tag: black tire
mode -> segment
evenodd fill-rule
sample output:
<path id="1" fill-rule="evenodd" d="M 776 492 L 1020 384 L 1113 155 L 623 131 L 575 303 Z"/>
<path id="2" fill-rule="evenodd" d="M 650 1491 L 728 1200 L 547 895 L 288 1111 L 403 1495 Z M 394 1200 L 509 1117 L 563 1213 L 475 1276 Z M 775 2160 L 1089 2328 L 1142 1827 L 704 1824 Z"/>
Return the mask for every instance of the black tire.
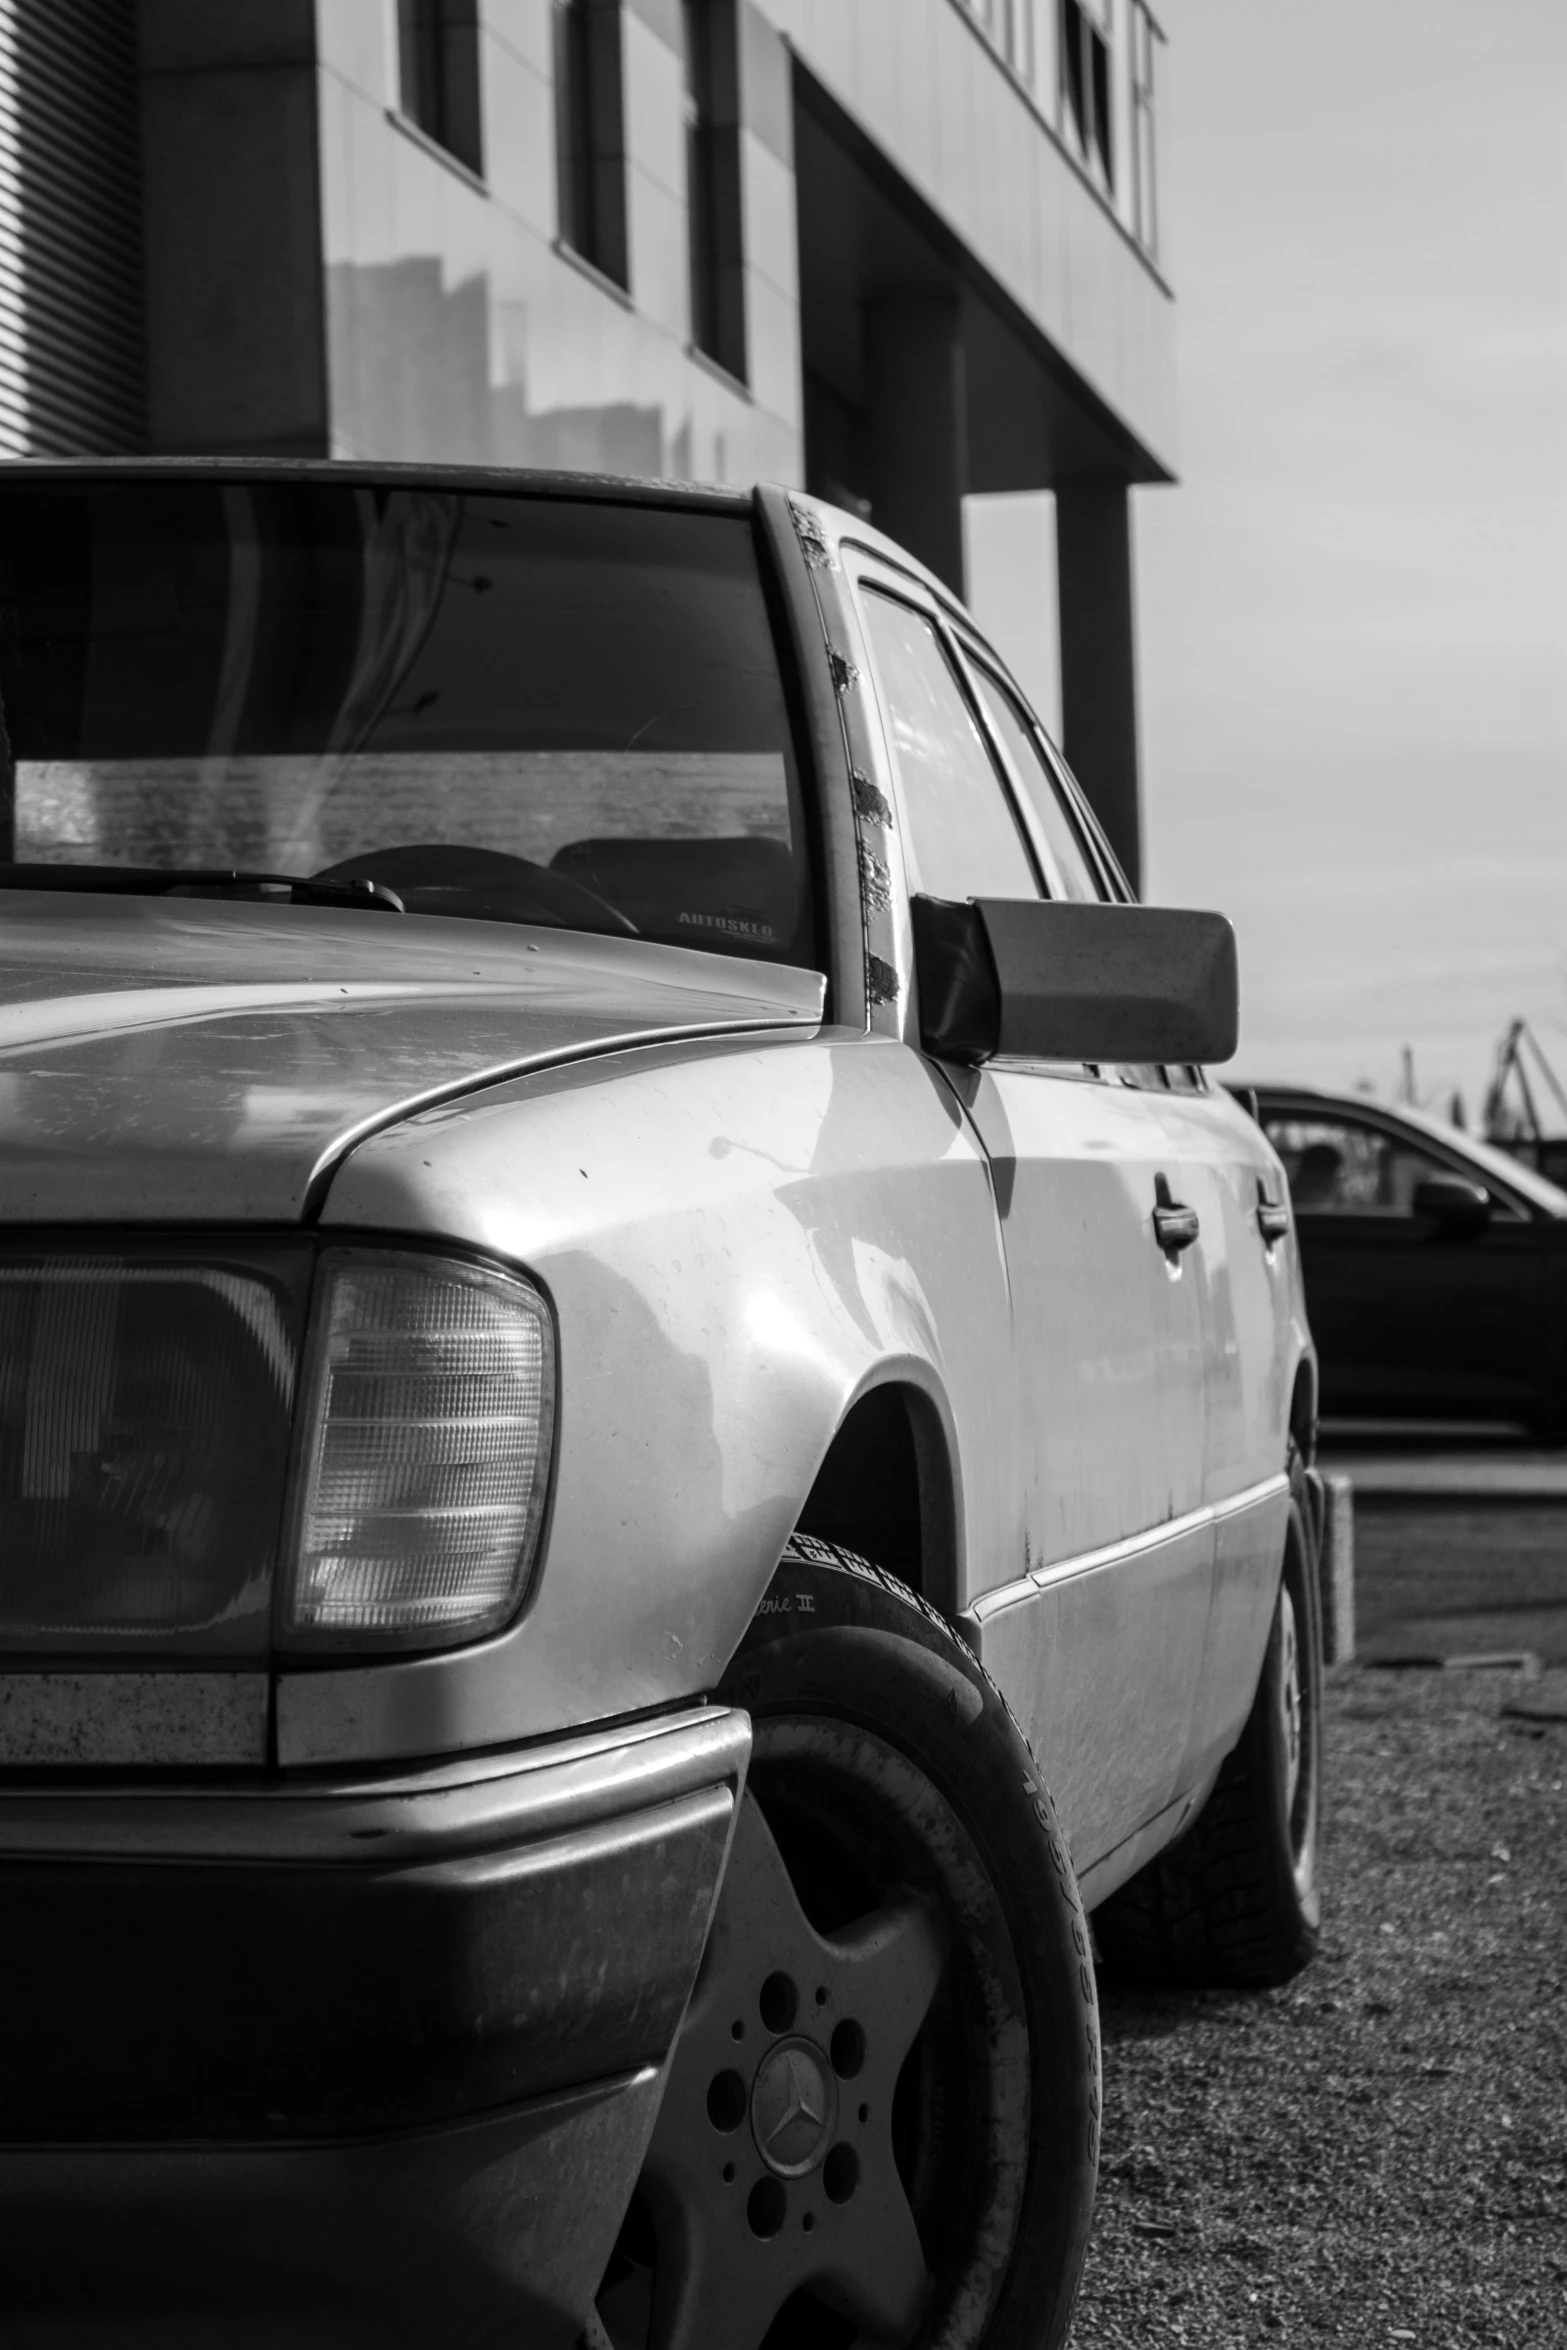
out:
<path id="1" fill-rule="evenodd" d="M 841 2350 L 861 2341 L 956 2350 L 1056 2350 L 1065 2340 L 1089 2233 L 1098 2153 L 1099 2037 L 1089 1935 L 1063 1838 L 1023 1736 L 976 1658 L 938 1615 L 895 1579 L 835 1546 L 797 1535 L 718 1693 L 751 1711 L 756 1743 L 735 1848 L 636 2200 L 598 2304 L 615 2350 Z"/>
<path id="2" fill-rule="evenodd" d="M 1291 1497 L 1279 1594 L 1256 1695 L 1245 1727 L 1195 1823 L 1175 1847 L 1155 1859 L 1094 1911 L 1094 1928 L 1105 1977 L 1127 1985 L 1265 1987 L 1288 1981 L 1312 1960 L 1320 1939 L 1322 1617 L 1315 1533 L 1303 1463 L 1292 1445 L 1289 1460 Z M 1290 1646 L 1296 1659 L 1298 1764 L 1292 1775 L 1286 1723 Z"/>

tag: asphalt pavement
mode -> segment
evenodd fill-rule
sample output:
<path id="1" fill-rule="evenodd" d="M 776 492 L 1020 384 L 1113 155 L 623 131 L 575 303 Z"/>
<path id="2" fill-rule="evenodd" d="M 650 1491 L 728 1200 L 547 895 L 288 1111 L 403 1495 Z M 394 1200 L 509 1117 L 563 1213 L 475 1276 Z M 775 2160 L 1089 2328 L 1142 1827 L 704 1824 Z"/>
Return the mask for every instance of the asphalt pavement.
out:
<path id="1" fill-rule="evenodd" d="M 1503 1433 L 1477 1430 L 1426 1433 L 1389 1429 L 1354 1434 L 1330 1430 L 1321 1455 L 1329 1474 L 1348 1476 L 1353 1490 L 1356 1652 L 1362 1663 L 1415 1667 L 1487 1656 L 1532 1658 L 1544 1672 L 1567 1668 L 1567 1453 L 1532 1450 Z"/>

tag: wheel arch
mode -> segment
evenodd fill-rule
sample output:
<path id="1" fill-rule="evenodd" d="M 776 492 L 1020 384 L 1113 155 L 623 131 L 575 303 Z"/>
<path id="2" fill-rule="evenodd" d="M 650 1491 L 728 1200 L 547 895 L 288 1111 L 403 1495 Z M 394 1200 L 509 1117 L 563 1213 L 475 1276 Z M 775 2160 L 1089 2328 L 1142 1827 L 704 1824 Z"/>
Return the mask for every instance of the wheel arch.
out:
<path id="1" fill-rule="evenodd" d="M 960 1466 L 949 1401 L 924 1366 L 910 1362 L 880 1366 L 859 1384 L 841 1413 L 798 1516 L 798 1530 L 836 1543 L 874 1561 L 906 1583 L 950 1619 L 956 1613 L 961 1589 L 963 1516 Z"/>

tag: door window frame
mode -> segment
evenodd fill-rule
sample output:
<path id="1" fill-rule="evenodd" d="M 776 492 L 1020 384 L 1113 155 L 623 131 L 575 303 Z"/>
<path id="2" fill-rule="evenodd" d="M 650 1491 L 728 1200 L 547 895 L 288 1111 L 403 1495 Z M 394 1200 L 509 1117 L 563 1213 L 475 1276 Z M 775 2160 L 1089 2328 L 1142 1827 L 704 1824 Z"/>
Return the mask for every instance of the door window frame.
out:
<path id="1" fill-rule="evenodd" d="M 1138 902 L 1084 794 L 1003 660 L 965 617 L 961 623 L 938 608 L 936 619 L 958 654 L 960 671 L 966 662 L 988 672 L 993 682 L 1008 694 L 1036 750 L 1100 888 L 1100 903 L 1132 905 Z M 975 709 L 995 757 L 1010 782 L 1012 800 L 1023 805 L 1036 856 L 1048 877 L 1058 877 L 1048 838 L 1023 778 L 1013 776 L 1011 759 L 975 687 L 965 674 L 969 703 Z M 1207 1094 L 1209 1087 L 1205 1072 L 1197 1065 L 1088 1065 L 1096 1074 L 1138 1090 Z M 1057 902 L 1065 902 L 1065 894 L 1047 886 L 1045 894 Z"/>
<path id="2" fill-rule="evenodd" d="M 1014 702 L 1100 883 L 1101 903 L 1134 905 L 1137 901 L 1080 787 L 1052 743 L 1004 661 L 965 614 L 949 611 L 924 583 L 898 573 L 899 587 L 890 591 L 930 617 L 960 680 L 964 700 L 990 753 L 992 765 L 1029 848 L 1038 873 L 1041 897 L 1051 902 L 1065 902 L 1047 834 L 1022 779 L 1013 775 L 1011 761 L 968 671 L 969 663 L 985 669 Z M 1086 1076 L 1136 1090 L 1207 1094 L 1207 1075 L 1197 1065 L 1030 1063 L 1025 1065 Z M 896 572 L 886 558 L 857 548 L 858 562 L 851 572 L 857 594 L 863 592 L 866 567 Z"/>
<path id="3" fill-rule="evenodd" d="M 1032 822 L 1032 811 L 1021 807 L 1007 766 L 997 758 L 993 734 L 960 660 L 955 657 L 953 640 L 933 599 L 920 592 L 918 582 L 867 577 L 859 565 L 851 575 L 859 602 L 859 617 L 875 679 L 877 704 L 885 735 L 887 718 L 883 683 L 865 599 L 872 595 L 903 606 L 931 625 L 939 654 L 951 672 L 954 687 L 978 734 L 982 750 L 988 758 L 999 797 L 1010 814 L 1040 899 L 1049 899 L 1052 863 L 1041 855 L 1037 826 Z M 889 767 L 901 804 L 904 799 L 903 782 L 894 747 L 888 740 Z M 903 839 L 911 838 L 905 804 L 901 808 Z M 905 861 L 905 880 L 911 878 Z"/>
<path id="4" fill-rule="evenodd" d="M 1009 762 L 999 753 L 993 727 L 967 672 L 965 639 L 971 636 L 977 646 L 985 643 L 966 621 L 961 632 L 928 583 L 897 565 L 879 550 L 845 538 L 841 550 L 854 599 L 857 624 L 873 672 L 877 719 L 884 740 L 888 776 L 898 803 L 900 841 L 908 839 L 902 781 L 890 738 L 865 601 L 867 594 L 880 594 L 913 610 L 932 625 L 940 647 L 954 673 L 957 688 L 990 761 L 998 791 L 1009 808 L 1033 868 L 1040 900 L 1056 903 L 1050 883 L 1056 869 L 1032 805 L 1014 783 Z M 1080 1081 L 1104 1082 L 1116 1074 L 1095 1064 L 1000 1056 L 991 1064 Z M 1003 663 L 986 647 L 986 657 L 1000 679 L 1006 680 L 1036 735 L 1039 729 L 1025 698 L 1011 681 Z M 906 891 L 913 896 L 913 878 L 906 858 L 902 866 Z"/>
<path id="5" fill-rule="evenodd" d="M 962 697 L 990 753 L 992 765 L 1033 862 L 1042 899 L 1063 902 L 1053 885 L 1059 878 L 1047 836 L 1027 790 L 1012 773 L 1011 764 L 967 669 L 970 663 L 985 668 L 1014 701 L 1100 882 L 1101 902 L 1128 905 L 1139 903 L 1083 790 L 1048 735 L 1007 664 L 960 606 L 951 605 L 931 582 L 900 565 L 890 553 L 845 533 L 838 547 L 854 602 L 856 622 L 868 660 L 875 661 L 863 599 L 867 592 L 882 593 L 910 607 L 932 623 L 958 679 Z M 1207 1071 L 1199 1065 L 1113 1065 L 1029 1062 L 1023 1065 L 1143 1090 L 1207 1096 L 1214 1090 Z M 901 807 L 902 788 L 890 741 L 886 743 L 888 772 Z M 879 724 L 886 733 L 878 675 L 875 692 Z M 911 878 L 905 863 L 904 882 L 912 895 Z"/>
<path id="6" fill-rule="evenodd" d="M 1100 902 L 1122 902 L 1125 895 L 1083 824 L 1074 797 L 1064 789 L 1064 778 L 1046 749 L 1046 740 L 1027 702 L 998 659 L 975 633 L 953 627 L 947 631 L 964 664 L 984 673 L 1013 702 L 1025 733 L 1039 754 L 1087 864 L 1098 885 Z M 1026 808 L 1036 852 L 1044 865 L 1047 881 L 1060 881 L 1054 853 L 1024 778 L 1014 773 L 1011 755 L 979 692 L 966 677 L 971 705 L 977 710 L 993 754 L 1008 779 L 1014 802 Z M 1067 902 L 1066 888 L 1049 888 L 1048 895 Z"/>

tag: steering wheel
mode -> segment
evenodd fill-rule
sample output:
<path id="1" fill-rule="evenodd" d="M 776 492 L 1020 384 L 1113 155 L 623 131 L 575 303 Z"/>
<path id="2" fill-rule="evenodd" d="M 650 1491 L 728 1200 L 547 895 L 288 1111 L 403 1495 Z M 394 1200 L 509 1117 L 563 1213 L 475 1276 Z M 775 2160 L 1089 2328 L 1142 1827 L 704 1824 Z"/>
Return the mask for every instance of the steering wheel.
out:
<path id="1" fill-rule="evenodd" d="M 457 915 L 522 922 L 541 920 L 553 926 L 633 937 L 641 935 L 634 923 L 606 898 L 576 880 L 526 858 L 486 848 L 434 843 L 399 845 L 348 857 L 311 877 L 323 881 L 368 879 L 396 890 L 409 912 Z"/>

